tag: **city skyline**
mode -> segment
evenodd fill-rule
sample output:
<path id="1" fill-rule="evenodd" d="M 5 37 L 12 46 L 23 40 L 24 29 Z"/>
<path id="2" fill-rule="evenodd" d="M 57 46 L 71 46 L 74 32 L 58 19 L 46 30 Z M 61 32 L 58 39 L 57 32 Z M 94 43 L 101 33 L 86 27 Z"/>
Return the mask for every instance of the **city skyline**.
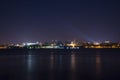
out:
<path id="1" fill-rule="evenodd" d="M 23 42 L 33 42 L 40 41 L 42 42 L 50 40 L 75 40 L 73 39 L 79 40 L 84 39 L 82 40 L 91 41 L 103 41 L 107 40 L 114 41 L 120 41 L 120 36 L 119 38 L 120 30 L 119 32 L 120 26 L 120 9 L 119 11 L 120 4 L 119 6 L 120 1 L 112 0 L 103 0 L 93 1 L 95 0 L 89 1 L 91 0 L 83 1 L 76 0 L 66 1 L 68 0 L 60 1 L 53 1 L 45 0 L 47 1 L 31 0 L 22 0 L 18 1 L 12 0 L 11 1 L 7 0 L 3 0 L 0 4 L 0 12 L 1 10 L 0 17 L 0 44 L 3 43 L 16 42 L 14 43 Z"/>

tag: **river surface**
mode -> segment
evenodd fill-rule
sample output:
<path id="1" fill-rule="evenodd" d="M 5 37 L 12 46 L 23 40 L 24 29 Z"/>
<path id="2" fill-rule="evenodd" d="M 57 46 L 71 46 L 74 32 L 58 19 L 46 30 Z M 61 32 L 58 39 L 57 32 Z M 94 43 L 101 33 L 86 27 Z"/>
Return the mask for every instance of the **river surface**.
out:
<path id="1" fill-rule="evenodd" d="M 15 50 L 17 51 L 2 51 L 0 55 L 0 80 L 120 80 L 120 50 L 118 51 L 112 50 L 108 51 L 100 50 L 82 51 L 72 51 L 66 52 L 62 51 L 57 52 L 51 51 L 46 52 L 40 51 L 22 51 L 22 52 Z M 3 54 L 6 53 L 8 54 Z M 11 54 L 12 53 L 14 54 Z"/>

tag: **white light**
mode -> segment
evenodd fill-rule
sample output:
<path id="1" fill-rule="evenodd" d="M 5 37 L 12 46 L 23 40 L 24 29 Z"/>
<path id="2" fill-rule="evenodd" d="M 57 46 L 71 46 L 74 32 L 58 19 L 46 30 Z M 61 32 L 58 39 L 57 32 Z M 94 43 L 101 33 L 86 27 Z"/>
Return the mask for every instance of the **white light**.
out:
<path id="1" fill-rule="evenodd" d="M 37 43 L 23 43 L 24 47 L 26 44 L 27 46 L 39 44 Z"/>
<path id="2" fill-rule="evenodd" d="M 110 41 L 105 41 L 105 43 L 110 43 Z"/>
<path id="3" fill-rule="evenodd" d="M 101 43 L 97 42 L 92 43 L 95 45 L 99 45 Z"/>
<path id="4" fill-rule="evenodd" d="M 23 43 L 21 44 L 24 46 L 27 44 Z"/>
<path id="5" fill-rule="evenodd" d="M 73 43 L 72 41 L 70 45 L 73 47 L 75 47 L 74 41 Z"/>

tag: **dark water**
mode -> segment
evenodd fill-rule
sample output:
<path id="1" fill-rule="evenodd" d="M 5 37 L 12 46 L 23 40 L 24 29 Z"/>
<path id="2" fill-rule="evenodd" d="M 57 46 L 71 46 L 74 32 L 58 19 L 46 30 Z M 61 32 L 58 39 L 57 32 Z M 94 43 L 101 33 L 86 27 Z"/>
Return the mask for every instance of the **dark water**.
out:
<path id="1" fill-rule="evenodd" d="M 36 51 L 2 51 L 0 57 L 0 80 L 118 80 L 116 79 L 120 80 L 120 49 L 119 51 L 111 50 L 92 50 L 90 51 L 75 51 L 65 52 L 61 51 L 57 52 L 51 51 L 46 52 Z M 7 53 L 8 54 L 5 54 L 3 53 Z"/>

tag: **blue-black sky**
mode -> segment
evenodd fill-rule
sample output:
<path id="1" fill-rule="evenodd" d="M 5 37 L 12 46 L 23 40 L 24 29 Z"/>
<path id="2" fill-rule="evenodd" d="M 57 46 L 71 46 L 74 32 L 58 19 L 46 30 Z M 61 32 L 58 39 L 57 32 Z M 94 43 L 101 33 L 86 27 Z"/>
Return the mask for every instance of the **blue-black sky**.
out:
<path id="1" fill-rule="evenodd" d="M 60 40 L 64 40 L 83 39 L 91 41 L 101 41 L 105 40 L 120 41 L 120 35 L 119 37 L 120 31 L 120 4 L 119 0 L 70 0 L 53 0 L 55 1 L 49 0 L 1 0 L 0 5 L 0 43 L 4 43 L 15 42 L 13 43 L 20 42 L 32 42 L 41 41 L 56 40 L 54 39 Z"/>

